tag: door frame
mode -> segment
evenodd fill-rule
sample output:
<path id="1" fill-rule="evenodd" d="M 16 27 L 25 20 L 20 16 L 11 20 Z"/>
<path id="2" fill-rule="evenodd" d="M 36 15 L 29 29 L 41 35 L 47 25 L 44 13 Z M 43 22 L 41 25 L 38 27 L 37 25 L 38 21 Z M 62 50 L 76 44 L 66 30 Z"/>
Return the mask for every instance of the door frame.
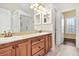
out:
<path id="1" fill-rule="evenodd" d="M 77 9 L 76 8 L 69 8 L 69 9 L 62 10 L 61 13 L 67 12 L 67 11 L 74 10 L 77 11 Z M 77 25 L 76 22 L 77 20 L 75 20 L 75 25 L 77 30 Z M 63 35 L 65 34 L 63 32 L 62 39 L 64 40 L 64 36 Z M 75 12 L 75 15 L 76 15 L 75 17 L 77 16 L 77 12 Z M 77 42 L 77 36 L 76 36 L 76 42 Z M 76 35 L 77 35 L 77 31 L 76 31 Z M 76 44 L 76 47 L 77 47 L 77 44 Z M 75 18 L 76 19 L 76 18 Z"/>

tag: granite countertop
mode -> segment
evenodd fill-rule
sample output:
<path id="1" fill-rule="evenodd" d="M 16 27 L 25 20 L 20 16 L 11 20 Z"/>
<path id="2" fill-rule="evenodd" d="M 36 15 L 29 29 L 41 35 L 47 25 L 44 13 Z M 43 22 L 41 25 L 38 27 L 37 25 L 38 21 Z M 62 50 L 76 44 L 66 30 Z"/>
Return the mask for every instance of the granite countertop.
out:
<path id="1" fill-rule="evenodd" d="M 24 39 L 26 39 L 38 36 L 48 34 L 52 33 L 50 32 L 43 32 L 39 33 L 36 33 L 26 34 L 18 36 L 7 37 L 5 38 L 0 38 L 0 44 L 2 44 L 12 42 Z"/>

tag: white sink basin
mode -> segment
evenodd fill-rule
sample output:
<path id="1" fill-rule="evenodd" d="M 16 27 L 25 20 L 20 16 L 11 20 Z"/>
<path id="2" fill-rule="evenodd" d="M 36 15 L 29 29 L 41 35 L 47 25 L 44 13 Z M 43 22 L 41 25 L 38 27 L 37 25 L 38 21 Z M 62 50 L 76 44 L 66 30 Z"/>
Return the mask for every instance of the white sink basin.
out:
<path id="1" fill-rule="evenodd" d="M 4 38 L 0 38 L 0 44 L 11 42 L 20 40 L 24 39 L 28 38 L 26 39 L 33 37 L 39 36 L 42 35 L 50 33 L 48 32 L 43 32 L 39 33 L 35 33 L 26 35 L 25 33 L 25 35 L 17 36 L 8 37 Z"/>
<path id="2" fill-rule="evenodd" d="M 14 36 L 12 37 L 0 38 L 0 43 L 6 43 L 4 42 L 8 43 L 6 42 L 11 42 L 19 40 L 18 38 L 21 38 L 18 36 Z"/>

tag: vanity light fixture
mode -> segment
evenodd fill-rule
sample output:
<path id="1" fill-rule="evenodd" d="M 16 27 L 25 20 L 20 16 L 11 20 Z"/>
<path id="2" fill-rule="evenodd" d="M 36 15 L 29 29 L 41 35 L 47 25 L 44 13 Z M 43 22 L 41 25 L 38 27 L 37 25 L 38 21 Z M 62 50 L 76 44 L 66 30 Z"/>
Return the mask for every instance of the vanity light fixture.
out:
<path id="1" fill-rule="evenodd" d="M 46 8 L 41 5 L 42 4 L 34 3 L 36 4 L 32 4 L 30 7 L 30 8 L 39 13 L 47 13 L 47 12 Z"/>

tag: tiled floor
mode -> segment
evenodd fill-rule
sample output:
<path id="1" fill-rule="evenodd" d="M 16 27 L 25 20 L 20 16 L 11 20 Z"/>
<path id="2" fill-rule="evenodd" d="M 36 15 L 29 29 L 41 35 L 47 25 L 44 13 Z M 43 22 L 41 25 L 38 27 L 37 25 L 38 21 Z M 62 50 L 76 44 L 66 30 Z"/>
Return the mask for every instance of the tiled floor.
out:
<path id="1" fill-rule="evenodd" d="M 46 55 L 49 56 L 79 56 L 79 49 L 75 47 L 66 45 L 61 45 L 61 46 L 57 48 L 57 49 L 53 51 L 54 50 L 50 50 L 48 54 Z"/>
<path id="2" fill-rule="evenodd" d="M 63 44 L 56 48 L 55 50 L 50 50 L 49 53 L 47 54 L 47 56 L 79 56 L 79 49 L 75 47 L 72 43 L 68 43 L 68 44 Z M 70 44 L 68 45 L 68 44 Z"/>

